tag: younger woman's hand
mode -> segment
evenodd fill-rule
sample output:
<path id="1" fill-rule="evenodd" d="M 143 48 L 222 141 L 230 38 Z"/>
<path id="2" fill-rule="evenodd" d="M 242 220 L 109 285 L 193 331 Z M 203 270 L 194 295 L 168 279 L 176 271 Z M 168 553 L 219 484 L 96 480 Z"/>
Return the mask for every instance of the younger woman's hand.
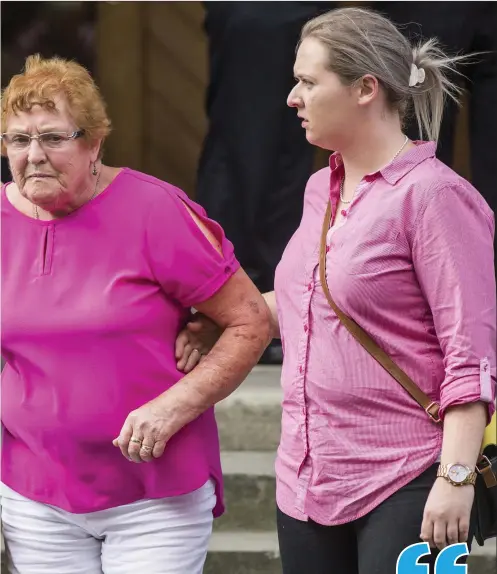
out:
<path id="1" fill-rule="evenodd" d="M 203 356 L 208 354 L 218 340 L 222 333 L 218 325 L 201 313 L 196 313 L 193 318 L 179 334 L 176 340 L 175 351 L 175 356 L 177 360 L 177 369 L 187 374 L 202 360 Z"/>
<path id="2" fill-rule="evenodd" d="M 425 507 L 420 537 L 424 541 L 429 543 L 430 547 L 441 549 L 449 545 L 467 542 L 468 538 L 470 519 L 475 493 L 473 485 L 456 486 L 452 485 L 443 478 L 437 478 L 431 491 Z"/>

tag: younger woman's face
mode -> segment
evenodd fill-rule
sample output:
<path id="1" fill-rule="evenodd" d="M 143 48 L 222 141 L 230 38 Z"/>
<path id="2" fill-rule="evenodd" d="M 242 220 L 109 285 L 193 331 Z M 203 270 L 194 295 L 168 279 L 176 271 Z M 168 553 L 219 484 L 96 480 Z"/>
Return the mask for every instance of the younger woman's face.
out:
<path id="1" fill-rule="evenodd" d="M 290 107 L 295 107 L 299 117 L 303 119 L 302 126 L 306 131 L 307 140 L 312 144 L 330 150 L 341 150 L 343 141 L 348 140 L 351 131 L 357 129 L 361 114 L 359 102 L 359 92 L 356 87 L 345 85 L 337 74 L 328 69 L 329 55 L 327 49 L 319 40 L 309 37 L 302 42 L 298 50 L 294 68 L 294 73 L 297 83 L 288 96 L 287 103 Z"/>

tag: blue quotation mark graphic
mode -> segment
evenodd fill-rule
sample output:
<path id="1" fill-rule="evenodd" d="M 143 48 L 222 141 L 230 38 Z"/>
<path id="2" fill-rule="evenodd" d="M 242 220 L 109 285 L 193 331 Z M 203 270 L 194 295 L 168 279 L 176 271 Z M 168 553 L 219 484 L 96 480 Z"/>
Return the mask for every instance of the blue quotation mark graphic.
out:
<path id="1" fill-rule="evenodd" d="M 396 574 L 429 574 L 429 564 L 418 564 L 418 560 L 422 557 L 431 553 L 430 548 L 428 543 L 424 542 L 410 545 L 402 551 L 397 560 Z M 468 568 L 466 564 L 456 564 L 456 561 L 461 557 L 469 555 L 468 547 L 466 543 L 459 543 L 445 547 L 438 555 L 435 564 L 435 574 L 467 574 Z"/>

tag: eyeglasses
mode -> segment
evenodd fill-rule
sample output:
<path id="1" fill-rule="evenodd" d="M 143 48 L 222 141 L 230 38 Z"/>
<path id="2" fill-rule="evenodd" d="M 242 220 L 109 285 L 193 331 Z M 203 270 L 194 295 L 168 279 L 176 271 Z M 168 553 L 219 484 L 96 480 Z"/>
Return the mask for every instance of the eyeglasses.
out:
<path id="1" fill-rule="evenodd" d="M 40 145 L 45 149 L 59 149 L 65 145 L 69 141 L 80 137 L 84 134 L 84 130 L 78 130 L 71 133 L 63 132 L 48 132 L 39 134 L 31 135 L 23 133 L 4 133 L 0 135 L 1 140 L 5 144 L 7 148 L 18 151 L 27 149 L 30 145 L 32 140 L 37 140 Z"/>

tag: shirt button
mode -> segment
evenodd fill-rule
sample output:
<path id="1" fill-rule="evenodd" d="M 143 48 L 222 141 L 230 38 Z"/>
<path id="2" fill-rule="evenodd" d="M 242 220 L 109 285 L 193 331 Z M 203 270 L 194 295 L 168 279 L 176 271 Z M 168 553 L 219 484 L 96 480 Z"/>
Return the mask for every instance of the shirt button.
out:
<path id="1" fill-rule="evenodd" d="M 327 245 L 326 249 L 326 253 L 328 253 L 330 251 L 331 247 L 331 245 Z"/>
<path id="2" fill-rule="evenodd" d="M 312 283 L 309 283 L 307 287 L 308 291 L 311 291 L 312 289 Z"/>
<path id="3" fill-rule="evenodd" d="M 304 330 L 307 334 L 308 330 L 308 326 L 306 323 L 304 326 Z"/>
<path id="4" fill-rule="evenodd" d="M 347 211 L 345 210 L 341 210 L 341 214 L 344 218 L 345 217 L 347 216 Z"/>
<path id="5" fill-rule="evenodd" d="M 301 375 L 303 372 L 303 368 L 301 364 L 299 367 L 299 371 Z"/>

